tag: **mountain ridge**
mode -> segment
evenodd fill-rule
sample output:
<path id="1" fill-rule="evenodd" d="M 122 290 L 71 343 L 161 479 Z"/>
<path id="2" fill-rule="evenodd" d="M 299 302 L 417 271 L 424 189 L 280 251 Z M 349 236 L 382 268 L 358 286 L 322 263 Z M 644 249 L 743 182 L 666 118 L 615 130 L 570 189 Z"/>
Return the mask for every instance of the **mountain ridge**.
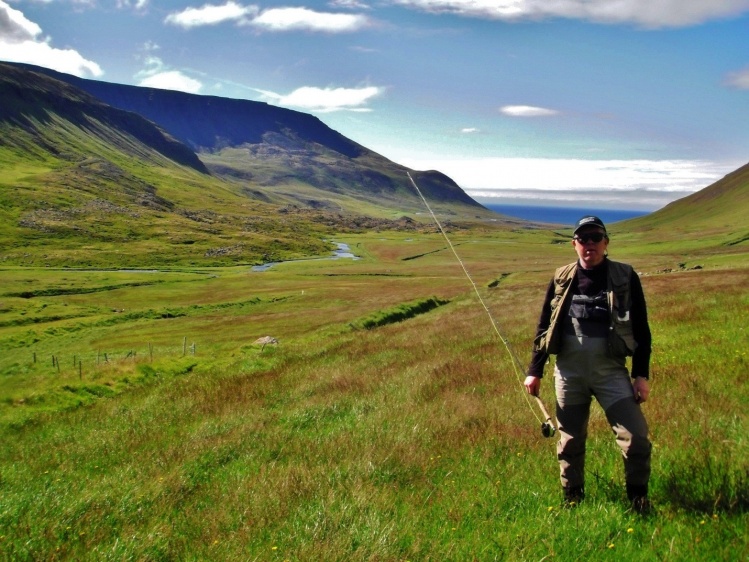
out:
<path id="1" fill-rule="evenodd" d="M 2 79 L 0 83 L 0 93 L 3 103 L 0 107 L 0 121 L 12 121 L 34 136 L 41 145 L 54 152 L 56 149 L 45 143 L 42 130 L 51 117 L 50 109 L 57 115 L 88 129 L 91 133 L 101 137 L 116 145 L 122 146 L 126 141 L 107 132 L 115 129 L 130 135 L 170 160 L 207 174 L 208 170 L 196 154 L 173 137 L 138 114 L 106 105 L 96 98 L 64 82 L 55 79 L 43 80 L 37 74 L 23 71 L 6 64 L 0 64 Z M 9 143 L 9 139 L 0 142 Z"/>
<path id="2" fill-rule="evenodd" d="M 421 204 L 410 185 L 406 172 L 417 174 L 421 189 L 435 202 L 447 204 L 456 203 L 489 216 L 490 212 L 472 198 L 449 177 L 437 171 L 415 171 L 395 163 L 337 132 L 312 115 L 260 102 L 194 94 L 90 80 L 27 64 L 16 64 L 22 68 L 49 76 L 78 88 L 107 104 L 145 117 L 195 151 L 211 172 L 233 180 L 254 182 L 263 187 L 287 186 L 299 182 L 320 191 L 316 194 L 296 194 L 294 187 L 282 190 L 287 202 L 320 207 L 341 208 L 346 206 L 340 196 L 349 196 L 374 206 L 418 208 Z M 274 200 L 267 192 L 264 197 Z"/>

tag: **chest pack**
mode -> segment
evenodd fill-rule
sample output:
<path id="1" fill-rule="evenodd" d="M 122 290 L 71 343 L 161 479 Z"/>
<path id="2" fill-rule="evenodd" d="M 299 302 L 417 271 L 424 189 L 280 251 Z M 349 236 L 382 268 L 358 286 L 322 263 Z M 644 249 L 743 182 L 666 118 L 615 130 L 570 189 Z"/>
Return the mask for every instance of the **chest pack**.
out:
<path id="1" fill-rule="evenodd" d="M 605 302 L 608 309 L 609 324 L 608 341 L 609 352 L 612 356 L 619 357 L 632 356 L 637 345 L 633 335 L 632 323 L 630 318 L 631 298 L 630 282 L 632 267 L 623 263 L 607 260 L 607 288 L 605 294 Z M 534 349 L 549 354 L 558 354 L 561 348 L 562 316 L 571 307 L 573 281 L 577 275 L 578 261 L 556 269 L 553 280 L 555 292 L 550 302 L 551 314 L 549 327 L 534 340 Z"/>

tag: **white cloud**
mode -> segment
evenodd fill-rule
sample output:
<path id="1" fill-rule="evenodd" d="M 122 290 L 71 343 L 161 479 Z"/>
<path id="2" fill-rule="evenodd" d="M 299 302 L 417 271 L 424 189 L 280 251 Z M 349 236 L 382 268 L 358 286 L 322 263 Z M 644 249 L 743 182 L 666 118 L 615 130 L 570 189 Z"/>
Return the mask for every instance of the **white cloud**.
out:
<path id="1" fill-rule="evenodd" d="M 150 52 L 160 50 L 160 45 L 150 40 L 146 40 L 141 47 L 141 50 L 145 52 Z"/>
<path id="2" fill-rule="evenodd" d="M 300 108 L 306 111 L 328 112 L 339 111 L 372 111 L 365 106 L 369 101 L 383 92 L 382 88 L 371 86 L 360 88 L 331 88 L 301 87 L 286 95 L 277 94 L 273 92 L 257 90 L 262 94 L 262 98 L 268 102 L 283 106 Z"/>
<path id="3" fill-rule="evenodd" d="M 742 70 L 730 73 L 726 79 L 726 84 L 731 87 L 744 90 L 749 90 L 749 67 Z"/>
<path id="4" fill-rule="evenodd" d="M 202 83 L 183 74 L 179 71 L 173 70 L 158 73 L 147 77 L 141 80 L 138 85 L 140 86 L 160 89 L 180 91 L 193 94 L 198 93 L 202 88 Z"/>
<path id="5" fill-rule="evenodd" d="M 0 0 L 0 36 L 4 43 L 20 43 L 35 40 L 42 32 L 41 27 L 35 23 L 27 19 L 22 12 L 11 7 L 2 0 Z"/>
<path id="6" fill-rule="evenodd" d="M 158 57 L 150 56 L 146 58 L 146 68 L 140 72 L 135 77 L 138 81 L 138 86 L 179 91 L 196 94 L 201 91 L 203 84 L 199 81 L 189 77 L 177 70 L 168 69 Z"/>
<path id="7" fill-rule="evenodd" d="M 335 8 L 349 9 L 354 10 L 367 10 L 371 9 L 370 6 L 365 3 L 358 0 L 333 0 L 328 4 Z"/>
<path id="8" fill-rule="evenodd" d="M 467 127 L 461 129 L 461 133 L 466 134 L 471 134 L 480 132 L 479 128 L 473 127 Z"/>
<path id="9" fill-rule="evenodd" d="M 354 14 L 343 14 L 318 12 L 304 8 L 295 8 L 291 7 L 266 10 L 252 20 L 251 25 L 258 28 L 269 31 L 297 31 L 295 30 L 336 33 L 354 32 L 369 25 L 369 20 L 366 16 Z"/>
<path id="10" fill-rule="evenodd" d="M 632 24 L 650 28 L 691 26 L 711 20 L 739 15 L 749 10 L 749 0 L 528 0 L 390 0 L 394 3 L 432 13 L 449 13 L 463 16 L 510 21 L 562 18 L 577 19 L 610 24 Z"/>
<path id="11" fill-rule="evenodd" d="M 363 15 L 319 12 L 305 8 L 294 7 L 272 8 L 261 12 L 257 5 L 243 5 L 230 0 L 222 5 L 206 4 L 199 8 L 190 8 L 170 14 L 165 19 L 165 23 L 175 25 L 185 29 L 231 22 L 241 25 L 247 25 L 263 31 L 277 32 L 292 31 L 308 31 L 332 33 L 342 33 L 356 31 L 370 25 L 370 19 Z"/>
<path id="12" fill-rule="evenodd" d="M 133 9 L 137 11 L 141 11 L 145 9 L 149 4 L 149 0 L 117 0 L 116 3 L 117 8 L 124 9 Z M 81 1 L 85 2 L 89 2 L 94 3 L 90 0 L 81 0 Z"/>
<path id="13" fill-rule="evenodd" d="M 188 8 L 180 12 L 169 14 L 165 19 L 165 23 L 171 24 L 186 29 L 197 27 L 215 25 L 226 22 L 234 21 L 240 23 L 245 23 L 258 13 L 258 7 L 253 5 L 244 6 L 231 0 L 222 5 L 216 5 L 206 4 L 199 8 Z"/>
<path id="14" fill-rule="evenodd" d="M 436 169 L 448 175 L 473 197 L 495 197 L 539 200 L 548 204 L 554 201 L 586 202 L 585 197 L 598 203 L 623 201 L 636 202 L 648 200 L 653 205 L 661 206 L 671 201 L 704 188 L 740 167 L 741 163 L 732 163 L 686 160 L 595 160 L 530 158 L 430 159 L 399 160 L 402 165 L 419 170 Z"/>
<path id="15" fill-rule="evenodd" d="M 516 117 L 538 117 L 553 116 L 558 114 L 558 111 L 546 108 L 524 105 L 507 105 L 500 108 L 500 112 L 506 115 Z"/>
<path id="16" fill-rule="evenodd" d="M 72 49 L 58 49 L 51 46 L 49 37 L 43 37 L 41 27 L 35 23 L 27 19 L 22 12 L 9 6 L 4 0 L 0 0 L 0 59 L 10 62 L 16 62 L 32 64 L 83 77 L 90 76 L 98 77 L 104 73 L 97 63 L 86 59 L 79 53 Z"/>

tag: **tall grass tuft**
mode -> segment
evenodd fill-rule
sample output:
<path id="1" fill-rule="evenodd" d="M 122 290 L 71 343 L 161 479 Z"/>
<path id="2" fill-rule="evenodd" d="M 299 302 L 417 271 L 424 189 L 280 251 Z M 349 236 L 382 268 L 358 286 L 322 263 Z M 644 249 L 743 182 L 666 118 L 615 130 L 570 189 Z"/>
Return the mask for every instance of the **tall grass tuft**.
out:
<path id="1" fill-rule="evenodd" d="M 672 504 L 684 509 L 706 513 L 724 512 L 729 513 L 746 513 L 749 508 L 749 460 L 745 457 L 735 458 L 729 449 L 718 452 L 708 445 L 703 445 L 694 450 L 688 450 L 668 461 L 662 469 L 661 482 L 661 493 Z"/>

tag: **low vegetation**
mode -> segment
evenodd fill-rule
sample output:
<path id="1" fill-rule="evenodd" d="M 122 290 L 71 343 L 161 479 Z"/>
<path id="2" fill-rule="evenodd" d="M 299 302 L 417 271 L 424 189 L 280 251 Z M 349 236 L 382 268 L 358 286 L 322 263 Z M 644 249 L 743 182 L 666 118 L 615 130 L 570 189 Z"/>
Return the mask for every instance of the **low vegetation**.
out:
<path id="1" fill-rule="evenodd" d="M 259 273 L 244 267 L 143 271 L 92 271 L 6 267 L 0 279 L 0 432 L 0 553 L 7 560 L 541 560 L 619 559 L 630 560 L 740 560 L 748 554 L 747 378 L 746 277 L 749 261 L 745 247 L 733 245 L 728 262 L 687 240 L 671 239 L 674 255 L 647 252 L 647 242 L 622 242 L 614 227 L 611 253 L 641 270 L 655 336 L 651 401 L 645 406 L 655 445 L 652 493 L 657 513 L 645 519 L 628 511 L 623 495 L 621 462 L 600 410 L 593 411 L 587 500 L 575 510 L 561 509 L 553 440 L 542 438 L 536 405 L 527 402 L 507 356 L 461 270 L 439 235 L 398 231 L 347 235 L 344 240 L 361 259 L 289 262 Z M 572 260 L 572 249 L 555 243 L 554 232 L 458 231 L 450 234 L 500 327 L 520 356 L 527 358 L 539 306 L 553 265 Z M 548 380 L 541 395 L 550 407 L 554 401 Z M 278 338 L 278 345 L 254 344 L 262 335 Z M 677 266 L 678 262 L 703 265 L 702 270 Z M 351 330 L 358 321 L 370 329 Z"/>

